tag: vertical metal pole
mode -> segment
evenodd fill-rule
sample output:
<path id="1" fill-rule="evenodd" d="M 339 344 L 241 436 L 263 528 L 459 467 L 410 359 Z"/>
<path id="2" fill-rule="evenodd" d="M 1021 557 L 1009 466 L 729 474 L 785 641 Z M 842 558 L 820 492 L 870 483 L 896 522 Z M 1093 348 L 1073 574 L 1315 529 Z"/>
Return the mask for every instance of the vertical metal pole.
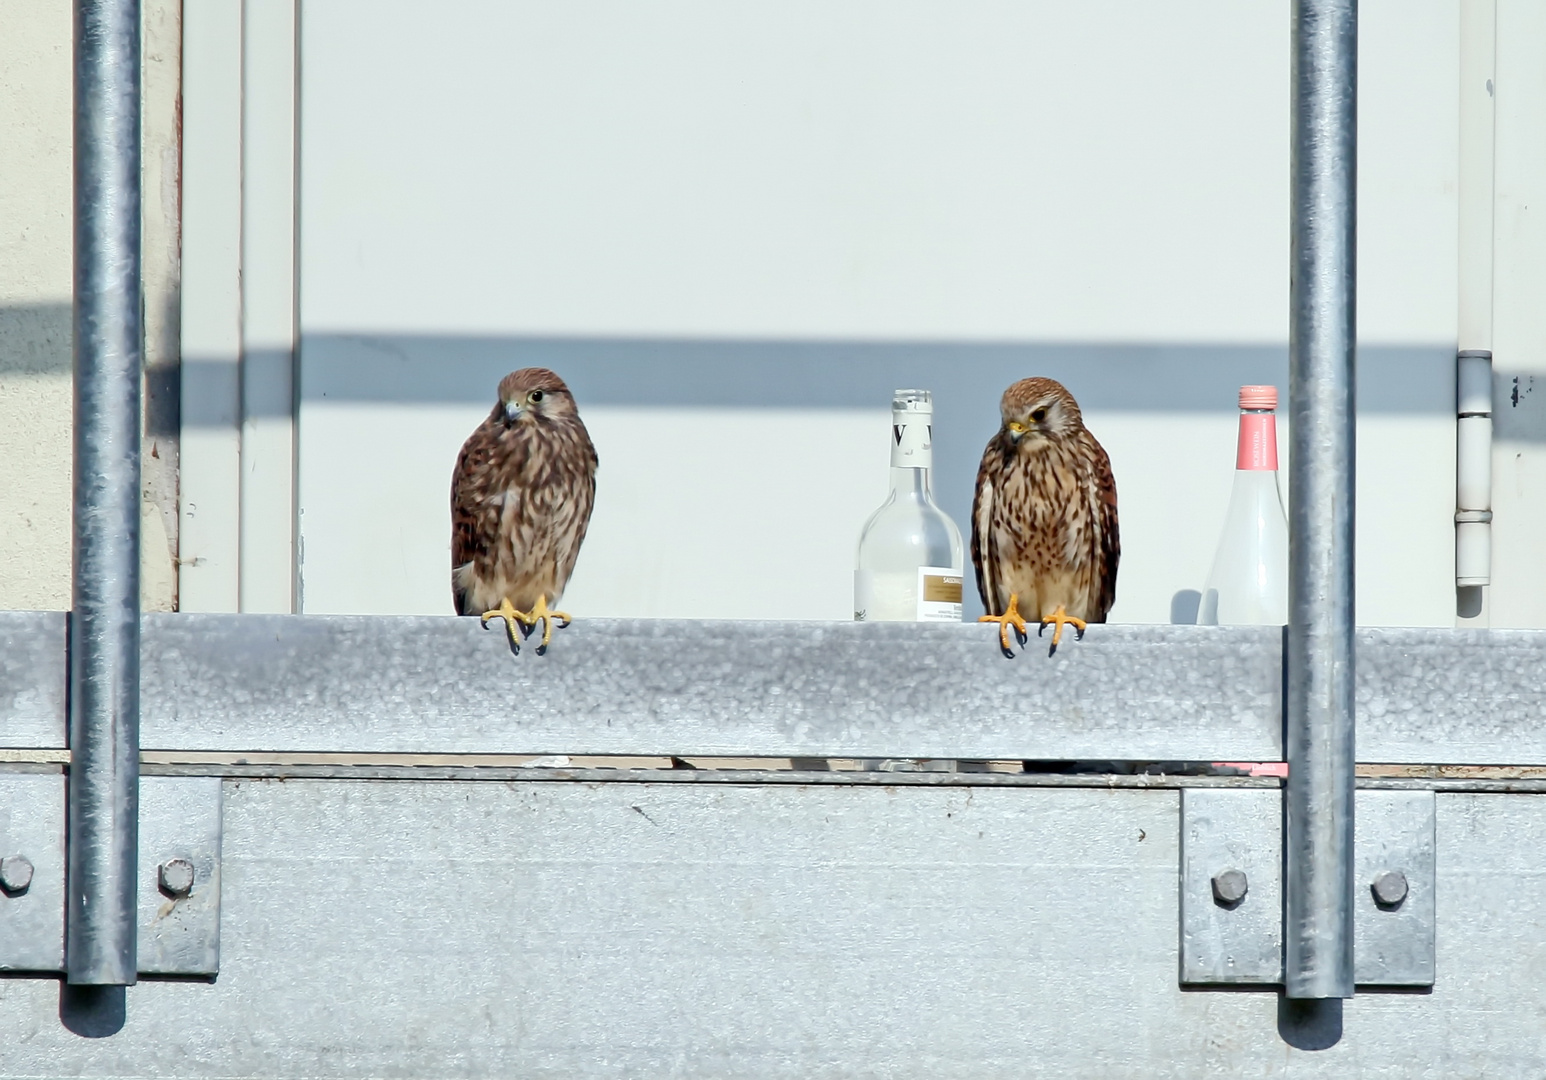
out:
<path id="1" fill-rule="evenodd" d="M 73 608 L 70 635 L 70 719 L 69 836 L 66 965 L 70 984 L 122 986 L 136 982 L 136 888 L 139 764 L 139 544 L 141 383 L 143 362 L 140 220 L 140 0 L 75 0 L 74 227 L 74 515 Z"/>
<path id="2" fill-rule="evenodd" d="M 1285 990 L 1288 998 L 1327 999 L 1353 996 L 1354 678 L 1354 445 L 1357 0 L 1293 0 L 1290 361 L 1291 461 L 1290 613 L 1286 696 L 1289 773 L 1286 796 Z"/>

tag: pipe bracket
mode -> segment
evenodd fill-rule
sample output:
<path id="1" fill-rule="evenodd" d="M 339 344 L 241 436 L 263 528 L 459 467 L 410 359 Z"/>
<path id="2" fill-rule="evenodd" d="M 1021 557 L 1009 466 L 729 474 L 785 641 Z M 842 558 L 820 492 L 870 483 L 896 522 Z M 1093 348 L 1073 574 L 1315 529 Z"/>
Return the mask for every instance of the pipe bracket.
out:
<path id="1" fill-rule="evenodd" d="M 1180 984 L 1195 986 L 1280 986 L 1283 980 L 1282 889 L 1282 794 L 1279 790 L 1186 788 L 1181 791 L 1180 920 Z M 1355 794 L 1354 887 L 1354 980 L 1361 987 L 1432 987 L 1435 981 L 1435 796 L 1432 791 L 1360 790 Z M 1220 903 L 1212 879 L 1225 869 L 1243 872 L 1248 885 L 1238 903 Z"/>
<path id="2" fill-rule="evenodd" d="M 136 887 L 138 974 L 148 976 L 199 976 L 213 978 L 219 970 L 222 811 L 220 778 L 154 776 L 141 778 L 139 853 Z M 66 777 L 56 773 L 0 772 L 0 857 L 23 856 L 34 868 L 25 890 L 0 892 L 0 971 L 54 974 L 65 971 L 65 859 Z M 192 877 L 187 888 L 172 896 L 162 887 L 163 867 Z"/>

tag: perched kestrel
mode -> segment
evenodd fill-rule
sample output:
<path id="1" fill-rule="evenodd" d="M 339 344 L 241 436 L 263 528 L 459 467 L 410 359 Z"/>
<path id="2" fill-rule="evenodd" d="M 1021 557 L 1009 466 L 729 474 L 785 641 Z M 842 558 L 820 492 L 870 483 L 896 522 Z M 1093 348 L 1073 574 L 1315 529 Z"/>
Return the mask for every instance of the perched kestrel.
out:
<path id="1" fill-rule="evenodd" d="M 505 619 L 512 647 L 518 651 L 517 624 L 527 633 L 543 623 L 541 654 L 550 642 L 555 617 L 566 627 L 571 617 L 556 608 L 576 561 L 594 504 L 597 455 L 568 388 L 555 373 L 542 367 L 514 371 L 500 381 L 496 406 L 463 445 L 454 470 L 451 487 L 451 585 L 457 614 Z"/>
<path id="2" fill-rule="evenodd" d="M 1063 626 L 1071 623 L 1081 637 L 1087 622 L 1103 623 L 1114 601 L 1120 551 L 1116 491 L 1108 455 L 1085 427 L 1076 400 L 1060 383 L 1046 378 L 1027 378 L 1008 387 L 1001 400 L 1002 427 L 988 442 L 979 470 L 972 514 L 972 554 L 980 595 L 988 614 L 978 621 L 998 623 L 1004 654 L 1013 656 L 1008 637 L 1011 626 L 1023 645 L 1028 627 L 1017 607 L 1023 602 L 1041 624 L 1054 623 L 1053 649 L 1057 646 Z"/>

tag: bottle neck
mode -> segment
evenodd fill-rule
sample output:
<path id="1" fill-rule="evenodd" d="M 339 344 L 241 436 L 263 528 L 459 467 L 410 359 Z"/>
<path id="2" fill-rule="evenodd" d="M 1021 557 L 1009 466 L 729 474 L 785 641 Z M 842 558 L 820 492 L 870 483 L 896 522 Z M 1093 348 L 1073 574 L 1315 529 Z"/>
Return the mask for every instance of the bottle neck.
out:
<path id="1" fill-rule="evenodd" d="M 1278 475 L 1275 470 L 1259 469 L 1236 469 L 1232 487 L 1232 501 L 1242 498 L 1256 499 L 1262 492 L 1270 493 L 1274 499 L 1280 499 L 1278 484 Z"/>
<path id="2" fill-rule="evenodd" d="M 1275 472 L 1278 467 L 1275 413 L 1271 410 L 1241 410 L 1237 448 L 1237 470 L 1270 473 Z"/>
<path id="3" fill-rule="evenodd" d="M 922 501 L 931 501 L 930 476 L 931 469 L 925 468 L 910 468 L 893 466 L 890 470 L 891 476 L 891 492 L 897 498 L 909 498 Z"/>

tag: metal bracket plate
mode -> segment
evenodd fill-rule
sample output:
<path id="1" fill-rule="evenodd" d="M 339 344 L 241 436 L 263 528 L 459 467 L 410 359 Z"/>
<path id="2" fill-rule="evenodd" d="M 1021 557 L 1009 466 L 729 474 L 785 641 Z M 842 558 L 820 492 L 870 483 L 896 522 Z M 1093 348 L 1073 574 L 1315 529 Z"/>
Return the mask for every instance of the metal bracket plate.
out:
<path id="1" fill-rule="evenodd" d="M 1183 789 L 1181 798 L 1180 937 L 1180 982 L 1189 985 L 1279 985 L 1282 979 L 1282 792 L 1259 789 Z M 1435 982 L 1435 797 L 1432 791 L 1360 790 L 1355 795 L 1355 982 L 1361 986 L 1430 987 Z M 1399 903 L 1381 903 L 1373 886 L 1380 875 L 1400 873 L 1405 883 Z M 1232 869 L 1243 872 L 1248 883 L 1243 897 L 1234 901 L 1226 880 L 1222 898 L 1215 893 L 1214 877 Z"/>
<path id="2" fill-rule="evenodd" d="M 65 778 L 58 774 L 0 773 L 0 859 L 23 857 L 33 866 L 30 882 L 23 891 L 0 891 L 0 971 L 62 972 L 64 959 L 65 851 Z"/>
<path id="3" fill-rule="evenodd" d="M 1355 793 L 1355 982 L 1363 985 L 1432 987 L 1436 974 L 1436 803 L 1433 791 L 1367 790 Z M 1395 904 L 1381 904 L 1373 887 L 1378 877 L 1392 872 L 1404 877 L 1404 896 Z"/>
<path id="4" fill-rule="evenodd" d="M 1190 984 L 1274 985 L 1281 982 L 1282 963 L 1281 926 L 1281 794 L 1278 790 L 1182 788 L 1181 871 L 1181 983 Z M 1232 869 L 1244 873 L 1247 885 L 1244 897 L 1227 907 L 1213 896 L 1212 876 Z"/>
<path id="5" fill-rule="evenodd" d="M 142 975 L 215 976 L 219 967 L 221 784 L 219 777 L 141 777 L 140 802 L 138 973 Z M 64 971 L 66 777 L 56 774 L 0 773 L 0 858 L 22 855 L 33 865 L 31 879 L 24 890 L 0 891 L 0 971 L 55 973 Z M 171 895 L 161 887 L 160 866 L 178 858 L 192 866 L 192 886 L 185 895 Z"/>

